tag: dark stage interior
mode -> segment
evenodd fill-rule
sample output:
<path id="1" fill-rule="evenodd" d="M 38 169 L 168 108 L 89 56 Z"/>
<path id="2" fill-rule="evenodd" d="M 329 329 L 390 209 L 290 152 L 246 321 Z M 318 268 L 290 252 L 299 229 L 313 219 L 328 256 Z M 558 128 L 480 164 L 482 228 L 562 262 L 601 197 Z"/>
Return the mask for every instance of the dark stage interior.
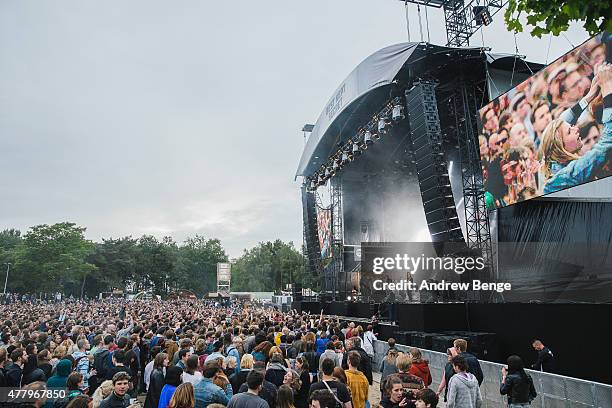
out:
<path id="1" fill-rule="evenodd" d="M 449 303 L 445 304 L 406 304 L 384 305 L 383 308 L 396 307 L 397 326 L 381 325 L 378 338 L 383 341 L 392 336 L 401 339 L 402 333 L 408 331 L 434 333 L 444 336 L 452 331 L 459 332 L 495 333 L 488 354 L 480 357 L 485 360 L 504 363 L 507 356 L 514 354 L 521 356 L 527 364 L 533 363 L 537 357 L 531 346 L 532 339 L 538 337 L 552 350 L 556 358 L 558 374 L 610 384 L 612 380 L 612 372 L 609 368 L 609 359 L 606 354 L 609 338 L 602 334 L 612 313 L 612 304 L 530 303 L 503 303 L 493 304 L 471 303 Z M 379 304 L 358 302 L 330 302 L 326 303 L 305 301 L 293 306 L 314 314 L 319 314 L 323 308 L 323 314 L 361 318 L 370 318 L 379 310 Z"/>

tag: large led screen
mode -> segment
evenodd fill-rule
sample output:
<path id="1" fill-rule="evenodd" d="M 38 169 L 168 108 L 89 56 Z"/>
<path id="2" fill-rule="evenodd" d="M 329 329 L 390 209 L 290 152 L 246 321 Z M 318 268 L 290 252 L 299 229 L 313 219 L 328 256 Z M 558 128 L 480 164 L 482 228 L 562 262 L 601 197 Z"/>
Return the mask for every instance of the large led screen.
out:
<path id="1" fill-rule="evenodd" d="M 331 256 L 331 226 L 332 216 L 331 209 L 327 209 L 317 208 L 317 220 L 318 234 L 321 253 L 322 260 Z"/>
<path id="2" fill-rule="evenodd" d="M 606 177 L 611 175 L 610 148 L 612 140 L 612 82 L 610 60 L 610 34 L 600 34 L 577 47 L 522 83 L 480 109 L 480 123 L 479 146 L 486 191 L 491 195 L 497 208 Z"/>

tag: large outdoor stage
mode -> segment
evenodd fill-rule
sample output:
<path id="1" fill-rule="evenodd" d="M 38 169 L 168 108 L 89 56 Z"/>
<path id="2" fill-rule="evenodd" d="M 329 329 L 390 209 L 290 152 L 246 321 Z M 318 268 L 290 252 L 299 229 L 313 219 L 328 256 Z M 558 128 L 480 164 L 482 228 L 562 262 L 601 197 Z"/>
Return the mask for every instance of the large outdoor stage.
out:
<path id="1" fill-rule="evenodd" d="M 468 338 L 481 359 L 503 362 L 509 355 L 518 354 L 528 363 L 536 360 L 531 339 L 538 338 L 555 353 L 559 373 L 612 384 L 612 376 L 605 355 L 607 338 L 598 334 L 612 312 L 612 177 L 603 176 L 542 197 L 525 195 L 504 204 L 486 198 L 484 173 L 490 178 L 497 165 L 504 169 L 528 158 L 486 160 L 481 158 L 481 151 L 498 136 L 484 137 L 479 114 L 480 107 L 508 97 L 506 93 L 543 67 L 513 56 L 503 56 L 478 48 L 450 48 L 421 43 L 405 43 L 383 48 L 361 62 L 335 91 L 315 124 L 303 128 L 309 135 L 295 176 L 302 177 L 302 200 L 307 279 L 300 284 L 319 295 L 316 302 L 301 302 L 302 290 L 294 290 L 295 309 L 354 319 L 378 316 L 391 323 L 379 326 L 381 337 L 396 337 L 400 343 L 442 351 L 457 337 Z M 476 275 L 452 270 L 433 275 L 422 269 L 393 275 L 387 270 L 373 271 L 367 249 L 409 243 L 431 245 L 437 257 L 457 259 L 475 253 L 483 259 L 486 267 Z M 468 282 L 509 283 L 513 289 L 502 293 L 473 290 L 381 290 L 374 282 L 392 282 L 429 283 Z M 499 174 L 504 188 L 515 188 L 512 180 L 508 181 Z M 442 245 L 461 245 L 460 250 L 446 252 Z M 526 99 L 519 93 L 514 102 Z M 533 179 L 545 179 L 539 173 Z"/>
<path id="2" fill-rule="evenodd" d="M 430 349 L 440 348 L 452 338 L 476 336 L 480 333 L 489 334 L 484 341 L 488 348 L 487 353 L 478 356 L 485 360 L 504 363 L 508 355 L 518 354 L 528 363 L 535 361 L 535 353 L 531 346 L 532 338 L 542 338 L 555 355 L 559 374 L 612 384 L 612 373 L 609 368 L 608 359 L 602 357 L 608 347 L 609 339 L 601 333 L 612 312 L 612 304 L 586 304 L 504 303 L 494 304 L 472 303 L 406 304 L 383 305 L 382 309 L 396 316 L 397 325 L 379 324 L 379 339 L 385 340 L 393 336 L 399 343 L 419 346 Z M 325 315 L 344 316 L 346 320 L 357 319 L 371 319 L 381 308 L 380 304 L 360 302 L 309 302 L 305 301 L 293 306 L 313 314 L 320 314 L 322 309 Z"/>

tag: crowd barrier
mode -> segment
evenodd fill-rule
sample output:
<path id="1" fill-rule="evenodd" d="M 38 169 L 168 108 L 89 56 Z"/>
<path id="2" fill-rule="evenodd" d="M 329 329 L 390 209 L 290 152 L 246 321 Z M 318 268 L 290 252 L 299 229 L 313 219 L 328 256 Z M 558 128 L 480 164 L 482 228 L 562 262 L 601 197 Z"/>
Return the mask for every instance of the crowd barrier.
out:
<path id="1" fill-rule="evenodd" d="M 526 370 L 533 379 L 538 396 L 530 406 L 534 408 L 568 408 L 581 407 L 608 408 L 612 407 L 612 386 L 608 385 L 559 375 L 530 370 Z M 484 376 L 484 380 L 480 388 L 483 399 L 483 407 L 492 408 L 508 406 L 506 397 L 500 394 L 502 364 L 479 360 Z M 448 360 L 446 354 L 428 350 L 420 349 L 424 359 L 428 360 L 433 381 L 430 388 L 436 391 L 443 376 L 444 368 Z M 375 351 L 373 369 L 379 371 L 381 363 L 388 349 L 387 341 L 375 341 L 374 347 Z M 401 345 L 395 347 L 400 351 L 407 352 L 410 346 Z"/>

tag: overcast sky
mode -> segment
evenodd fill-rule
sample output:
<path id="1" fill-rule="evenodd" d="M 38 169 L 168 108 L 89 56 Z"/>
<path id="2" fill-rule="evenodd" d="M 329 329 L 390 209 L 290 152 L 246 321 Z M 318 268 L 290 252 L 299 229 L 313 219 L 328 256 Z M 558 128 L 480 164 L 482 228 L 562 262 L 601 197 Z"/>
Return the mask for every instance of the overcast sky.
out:
<path id="1" fill-rule="evenodd" d="M 304 143 L 300 129 L 304 123 L 314 123 L 332 92 L 361 60 L 382 47 L 407 40 L 404 4 L 398 0 L 224 1 L 63 1 L 1 0 L 0 5 L 0 229 L 15 227 L 24 231 L 36 224 L 70 221 L 86 227 L 88 239 L 143 235 L 172 236 L 179 242 L 196 234 L 219 238 L 233 258 L 258 242 L 277 239 L 302 243 L 300 185 L 293 178 Z M 484 32 L 484 43 L 499 52 L 513 52 L 515 38 L 504 30 L 501 12 Z M 552 39 L 548 62 L 588 38 L 584 30 L 574 26 L 565 36 Z M 538 62 L 545 62 L 549 37 L 538 40 L 521 33 L 518 37 L 519 52 Z M 429 12 L 429 29 L 432 43 L 446 43 L 441 12 Z M 409 7 L 412 39 L 420 40 L 416 8 Z M 482 37 L 477 33 L 472 44 L 481 45 Z"/>

